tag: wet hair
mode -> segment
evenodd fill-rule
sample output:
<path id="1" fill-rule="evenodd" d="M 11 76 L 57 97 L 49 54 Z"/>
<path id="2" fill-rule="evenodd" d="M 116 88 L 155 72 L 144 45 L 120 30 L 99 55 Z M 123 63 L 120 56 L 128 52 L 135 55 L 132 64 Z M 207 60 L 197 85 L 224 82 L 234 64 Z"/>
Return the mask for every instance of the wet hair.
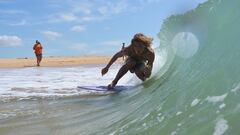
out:
<path id="1" fill-rule="evenodd" d="M 142 45 L 146 47 L 151 47 L 151 46 L 153 39 L 153 38 L 145 36 L 143 33 L 139 33 L 135 34 L 131 42 L 131 45 L 135 46 L 140 45 Z"/>

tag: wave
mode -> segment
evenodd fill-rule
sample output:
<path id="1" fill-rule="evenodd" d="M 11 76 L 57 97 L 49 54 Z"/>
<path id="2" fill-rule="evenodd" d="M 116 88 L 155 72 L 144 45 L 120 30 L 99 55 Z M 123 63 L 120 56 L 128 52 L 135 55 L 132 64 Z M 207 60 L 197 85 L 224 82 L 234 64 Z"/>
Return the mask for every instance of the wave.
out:
<path id="1" fill-rule="evenodd" d="M 240 93 L 240 63 L 240 48 L 239 44 L 240 18 L 240 1 L 236 0 L 210 0 L 202 4 L 195 9 L 179 15 L 173 15 L 165 20 L 158 35 L 161 43 L 157 51 L 159 53 L 164 50 L 166 51 L 166 61 L 160 70 L 156 73 L 154 77 L 144 84 L 144 88 L 138 98 L 143 100 L 137 102 L 144 102 L 136 108 L 132 113 L 125 117 L 112 128 L 115 134 L 164 134 L 180 134 L 184 135 L 189 134 L 212 134 L 216 135 L 227 134 L 235 134 L 239 133 L 237 118 L 240 113 L 240 106 L 238 97 Z M 131 104 L 134 104 L 134 100 L 125 106 L 132 108 Z"/>
<path id="2" fill-rule="evenodd" d="M 154 67 L 153 77 L 135 89 L 107 96 L 91 98 L 83 98 L 65 99 L 54 101 L 42 101 L 40 102 L 32 101 L 30 105 L 23 103 L 17 103 L 15 107 L 19 104 L 22 108 L 25 106 L 27 113 L 20 114 L 24 116 L 28 114 L 28 119 L 32 118 L 32 122 L 28 123 L 16 120 L 15 128 L 22 133 L 43 134 L 107 134 L 154 135 L 189 135 L 196 135 L 211 134 L 216 135 L 229 134 L 233 135 L 239 133 L 239 122 L 238 118 L 240 114 L 239 93 L 240 95 L 240 52 L 239 39 L 238 37 L 240 29 L 240 0 L 209 0 L 196 8 L 183 14 L 173 15 L 165 20 L 158 35 L 160 42 L 160 46 L 156 49 L 157 57 Z M 0 127 L 9 127 L 8 122 L 3 122 Z M 19 109 L 14 108 L 14 110 L 19 113 Z M 8 133 L 15 132 L 9 130 Z M 37 116 L 41 117 L 40 121 Z M 28 110 L 35 110 L 33 112 Z"/>

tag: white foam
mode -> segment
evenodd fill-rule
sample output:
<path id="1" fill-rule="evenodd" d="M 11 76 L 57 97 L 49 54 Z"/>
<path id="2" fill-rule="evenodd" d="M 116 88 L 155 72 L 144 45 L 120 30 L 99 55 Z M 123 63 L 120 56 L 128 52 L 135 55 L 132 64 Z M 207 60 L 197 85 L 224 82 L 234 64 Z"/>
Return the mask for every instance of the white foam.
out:
<path id="1" fill-rule="evenodd" d="M 160 117 L 158 115 L 157 119 L 159 123 L 163 121 L 165 118 L 164 116 Z"/>
<path id="2" fill-rule="evenodd" d="M 149 116 L 151 114 L 149 113 L 148 113 L 142 117 L 141 120 L 143 120 Z"/>
<path id="3" fill-rule="evenodd" d="M 171 135 L 177 135 L 177 133 L 178 132 L 175 131 L 171 132 Z"/>
<path id="4" fill-rule="evenodd" d="M 101 77 L 101 70 L 104 66 L 90 66 L 68 67 L 53 68 L 49 67 L 43 67 L 15 69 L 0 69 L 0 99 L 2 100 L 11 98 L 15 98 L 38 97 L 61 96 L 69 96 L 74 95 L 85 94 L 86 92 L 81 91 L 77 90 L 77 86 L 82 85 L 108 85 L 114 78 L 121 65 L 113 65 L 105 76 Z M 126 85 L 128 76 L 124 76 L 118 83 L 120 85 Z"/>
<path id="5" fill-rule="evenodd" d="M 191 118 L 195 115 L 191 114 L 190 113 L 189 118 Z"/>
<path id="6" fill-rule="evenodd" d="M 192 107 L 198 104 L 200 100 L 198 99 L 194 99 L 191 104 Z"/>
<path id="7" fill-rule="evenodd" d="M 183 113 L 179 111 L 179 112 L 176 113 L 176 117 L 177 116 L 181 114 Z"/>
<path id="8" fill-rule="evenodd" d="M 224 100 L 227 96 L 229 94 L 225 93 L 227 94 L 224 94 L 220 96 L 209 96 L 205 99 L 209 102 L 216 103 L 216 102 L 220 102 L 224 101 Z"/>
<path id="9" fill-rule="evenodd" d="M 214 135 L 221 135 L 225 133 L 225 132 L 228 128 L 229 127 L 226 120 L 222 118 L 218 120 L 215 126 L 215 130 L 213 134 Z"/>
<path id="10" fill-rule="evenodd" d="M 146 128 L 148 126 L 146 125 L 148 124 L 144 123 L 141 125 Z"/>
<path id="11" fill-rule="evenodd" d="M 219 109 L 223 109 L 226 105 L 224 103 L 220 105 L 219 108 Z"/>
<path id="12" fill-rule="evenodd" d="M 237 87 L 235 87 L 230 91 L 232 92 L 236 92 L 240 90 L 240 83 L 235 86 Z"/>
<path id="13" fill-rule="evenodd" d="M 156 51 L 154 63 L 153 64 L 152 75 L 156 74 L 164 65 L 166 63 L 167 57 L 167 51 L 165 49 L 161 49 L 163 50 Z"/>

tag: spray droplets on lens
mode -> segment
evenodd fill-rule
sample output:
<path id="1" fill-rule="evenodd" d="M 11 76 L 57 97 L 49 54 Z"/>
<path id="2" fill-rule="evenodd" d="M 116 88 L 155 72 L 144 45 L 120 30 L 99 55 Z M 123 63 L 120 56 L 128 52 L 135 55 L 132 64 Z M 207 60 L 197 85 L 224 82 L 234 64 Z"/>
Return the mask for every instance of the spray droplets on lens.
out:
<path id="1" fill-rule="evenodd" d="M 176 34 L 171 43 L 172 43 L 172 46 L 173 50 L 177 56 L 179 56 L 183 58 L 189 58 L 193 56 L 197 51 L 199 46 L 199 42 L 197 38 L 193 33 L 189 32 L 181 32 L 177 34 Z"/>

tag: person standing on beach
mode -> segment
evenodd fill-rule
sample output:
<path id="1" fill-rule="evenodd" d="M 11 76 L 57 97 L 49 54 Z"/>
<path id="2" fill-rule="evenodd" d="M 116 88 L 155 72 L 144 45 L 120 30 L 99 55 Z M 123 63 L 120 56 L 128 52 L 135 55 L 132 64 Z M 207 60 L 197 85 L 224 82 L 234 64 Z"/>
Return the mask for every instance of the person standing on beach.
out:
<path id="1" fill-rule="evenodd" d="M 119 80 L 120 79 L 129 71 L 132 73 L 135 73 L 137 77 L 143 81 L 150 77 L 152 71 L 154 59 L 155 59 L 155 55 L 154 51 L 151 46 L 153 38 L 148 37 L 141 33 L 137 33 L 137 35 L 136 33 L 131 41 L 131 44 L 127 47 L 123 47 L 121 51 L 117 52 L 111 59 L 105 68 L 103 68 L 101 72 L 103 76 L 104 75 L 108 72 L 108 70 L 113 63 L 120 57 L 127 56 L 127 58 L 124 65 L 121 67 L 112 83 L 108 85 L 108 89 L 114 89 L 114 88 Z"/>
<path id="2" fill-rule="evenodd" d="M 33 49 L 35 53 L 37 60 L 37 66 L 40 66 L 40 63 L 42 59 L 42 50 L 43 48 L 41 44 L 37 39 L 36 42 L 33 47 Z"/>

